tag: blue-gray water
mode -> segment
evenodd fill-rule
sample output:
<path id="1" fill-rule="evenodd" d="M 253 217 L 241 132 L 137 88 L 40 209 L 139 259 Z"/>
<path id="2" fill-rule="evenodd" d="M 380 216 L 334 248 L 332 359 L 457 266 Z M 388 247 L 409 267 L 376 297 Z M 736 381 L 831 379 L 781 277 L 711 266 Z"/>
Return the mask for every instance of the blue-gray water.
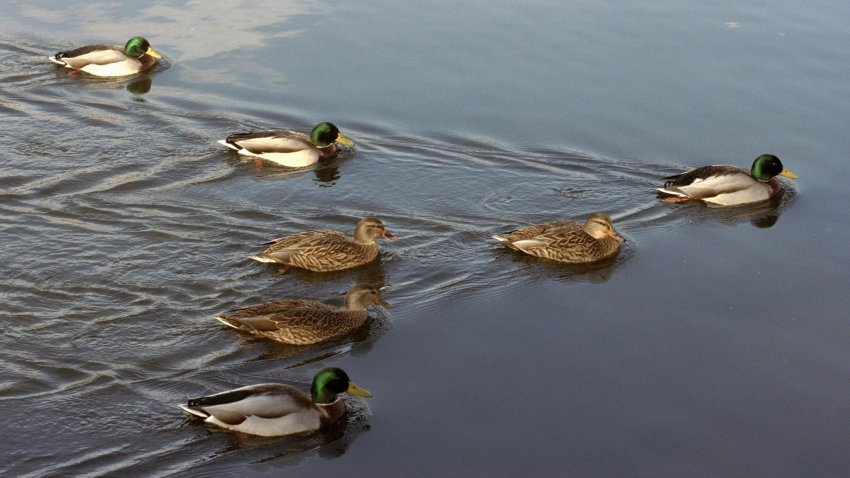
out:
<path id="1" fill-rule="evenodd" d="M 850 97 L 850 5 L 833 2 L 570 2 L 406 2 L 156 1 L 138 6 L 76 1 L 6 2 L 0 21 L 0 347 L 0 472 L 5 476 L 191 476 L 250 475 L 517 476 L 842 476 L 850 466 L 850 366 L 848 177 Z M 351 402 L 352 412 L 343 424 L 310 437 L 257 439 L 221 432 L 187 420 L 175 404 L 194 396 L 265 380 L 307 385 L 314 372 L 328 364 L 342 367 L 375 397 Z M 212 319 L 216 312 L 290 296 L 341 303 L 342 293 L 359 280 L 387 285 L 388 316 L 346 339 L 310 348 L 288 348 L 228 331 Z M 663 176 L 708 163 L 748 164 L 761 152 L 773 152 L 800 176 L 779 206 L 726 210 L 658 203 L 652 191 Z M 364 215 L 378 215 L 401 240 L 384 244 L 380 263 L 342 273 L 275 275 L 274 269 L 246 260 L 265 240 L 307 228 L 349 229 Z M 499 249 L 488 236 L 523 224 L 607 211 L 628 241 L 613 266 L 575 269 L 538 261 Z M 321 120 L 332 121 L 358 143 L 355 153 L 308 172 L 256 169 L 214 142 L 232 132 L 274 127 L 306 129 Z M 132 84 L 72 77 L 45 61 L 46 54 L 90 43 L 120 43 L 140 33 L 168 57 L 164 67 Z"/>

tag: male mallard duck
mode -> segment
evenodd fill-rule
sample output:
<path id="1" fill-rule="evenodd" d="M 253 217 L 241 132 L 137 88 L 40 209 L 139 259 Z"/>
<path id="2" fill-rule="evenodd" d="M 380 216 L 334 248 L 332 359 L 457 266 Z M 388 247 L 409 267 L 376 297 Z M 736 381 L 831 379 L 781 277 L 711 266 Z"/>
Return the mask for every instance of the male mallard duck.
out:
<path id="1" fill-rule="evenodd" d="M 284 384 L 270 383 L 247 386 L 195 399 L 189 400 L 187 405 L 178 405 L 185 411 L 209 423 L 231 430 L 259 436 L 277 436 L 314 431 L 338 421 L 346 411 L 345 402 L 337 394 L 345 393 L 369 398 L 372 394 L 356 386 L 344 371 L 338 368 L 327 368 L 318 372 L 313 379 L 310 397 L 296 387 Z"/>
<path id="2" fill-rule="evenodd" d="M 534 256 L 566 263 L 589 263 L 607 258 L 618 252 L 620 243 L 625 240 L 616 234 L 609 216 L 599 213 L 590 214 L 584 224 L 574 221 L 557 221 L 525 227 L 502 235 L 493 235 L 494 239 L 511 248 Z"/>
<path id="3" fill-rule="evenodd" d="M 323 122 L 314 127 L 309 136 L 300 132 L 281 130 L 275 130 L 251 133 L 244 133 L 231 135 L 226 139 L 218 142 L 234 150 L 240 154 L 267 160 L 281 166 L 297 168 L 309 166 L 321 160 L 334 158 L 339 152 L 336 142 L 349 146 L 353 146 L 353 142 L 341 134 L 339 130 L 333 123 Z"/>
<path id="4" fill-rule="evenodd" d="M 340 308 L 309 300 L 285 300 L 237 309 L 231 313 L 214 317 L 224 324 L 239 330 L 259 335 L 288 344 L 299 345 L 306 345 L 318 343 L 348 334 L 363 325 L 368 317 L 367 308 L 372 305 L 389 306 L 381 299 L 379 290 L 373 286 L 357 285 L 346 294 L 344 306 Z"/>
<path id="5" fill-rule="evenodd" d="M 145 38 L 137 36 L 130 39 L 123 48 L 119 46 L 99 45 L 86 46 L 65 52 L 60 52 L 48 59 L 56 64 L 102 77 L 118 77 L 136 74 L 145 71 L 153 66 L 161 55 L 153 49 Z"/>
<path id="6" fill-rule="evenodd" d="M 765 201 L 776 195 L 782 188 L 782 184 L 775 176 L 779 175 L 797 179 L 797 175 L 784 168 L 779 158 L 771 154 L 762 154 L 755 159 L 750 171 L 731 165 L 716 165 L 701 167 L 676 175 L 664 178 L 666 181 L 663 188 L 657 188 L 658 192 L 665 197 L 664 202 L 680 202 L 690 200 L 701 200 L 708 203 L 726 206 L 733 206 Z"/>
<path id="7" fill-rule="evenodd" d="M 342 270 L 359 266 L 370 262 L 378 256 L 378 247 L 374 239 L 383 237 L 393 241 L 397 238 L 384 228 L 382 221 L 374 217 L 362 218 L 357 224 L 352 239 L 339 232 L 328 230 L 316 230 L 303 232 L 270 241 L 271 246 L 261 253 L 248 257 L 260 262 L 281 264 L 285 265 L 284 272 L 291 266 L 319 272 Z"/>

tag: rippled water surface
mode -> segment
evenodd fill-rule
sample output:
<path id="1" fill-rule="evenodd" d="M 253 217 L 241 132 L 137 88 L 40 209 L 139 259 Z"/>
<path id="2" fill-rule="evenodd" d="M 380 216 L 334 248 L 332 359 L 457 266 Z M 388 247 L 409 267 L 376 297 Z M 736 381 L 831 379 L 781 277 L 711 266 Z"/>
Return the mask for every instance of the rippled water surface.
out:
<path id="1" fill-rule="evenodd" d="M 850 59 L 850 7 L 841 3 L 639 2 L 431 2 L 155 1 L 140 8 L 92 1 L 7 2 L 0 20 L 0 346 L 0 474 L 7 476 L 145 476 L 298 475 L 545 476 L 841 476 L 850 466 L 850 391 L 847 173 Z M 345 421 L 314 436 L 263 439 L 222 432 L 188 420 L 175 405 L 191 397 L 251 383 L 279 380 L 306 388 L 313 374 L 329 364 L 342 367 L 375 397 L 351 400 Z M 383 298 L 394 305 L 350 337 L 311 347 L 287 347 L 227 330 L 211 318 L 219 311 L 294 296 L 340 304 L 345 290 L 360 282 L 390 286 Z M 775 152 L 800 178 L 773 204 L 724 210 L 660 203 L 652 192 L 663 176 L 708 163 L 748 164 L 761 152 Z M 364 215 L 377 215 L 400 240 L 383 243 L 380 262 L 339 273 L 279 272 L 246 259 L 268 239 L 310 228 L 349 230 Z M 614 262 L 574 268 L 543 262 L 500 249 L 489 235 L 529 223 L 582 217 L 593 211 L 607 211 L 627 241 Z M 265 128 L 309 129 L 322 119 L 335 122 L 357 149 L 320 167 L 296 171 L 254 166 L 214 142 L 230 133 Z M 88 43 L 122 43 L 140 33 L 167 57 L 155 71 L 124 82 L 82 78 L 53 67 L 44 56 Z"/>

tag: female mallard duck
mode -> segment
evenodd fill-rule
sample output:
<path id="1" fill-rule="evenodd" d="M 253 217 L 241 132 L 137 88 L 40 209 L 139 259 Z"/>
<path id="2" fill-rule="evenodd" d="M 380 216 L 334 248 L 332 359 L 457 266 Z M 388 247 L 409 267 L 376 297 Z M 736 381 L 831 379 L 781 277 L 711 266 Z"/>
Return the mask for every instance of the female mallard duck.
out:
<path id="1" fill-rule="evenodd" d="M 397 239 L 385 227 L 381 221 L 373 216 L 362 219 L 357 223 L 353 239 L 337 231 L 323 230 L 306 231 L 271 241 L 271 246 L 261 253 L 248 257 L 260 262 L 282 264 L 285 272 L 292 266 L 318 272 L 342 270 L 359 266 L 373 261 L 378 256 L 378 247 L 374 239 L 382 237 L 391 240 Z"/>
<path id="2" fill-rule="evenodd" d="M 56 64 L 96 76 L 105 77 L 121 77 L 140 73 L 152 67 L 161 55 L 152 48 L 147 39 L 137 36 L 130 39 L 123 48 L 119 46 L 99 45 L 86 46 L 65 52 L 60 52 L 48 59 Z"/>
<path id="3" fill-rule="evenodd" d="M 701 200 L 708 203 L 725 206 L 735 206 L 764 201 L 773 197 L 782 190 L 782 183 L 775 177 L 779 175 L 797 179 L 797 175 L 784 168 L 779 158 L 771 154 L 762 154 L 755 159 L 750 171 L 731 165 L 714 165 L 697 168 L 674 176 L 666 177 L 664 187 L 656 189 L 664 198 L 664 202 L 680 202 L 690 200 Z"/>
<path id="4" fill-rule="evenodd" d="M 236 329 L 262 336 L 288 344 L 297 345 L 306 345 L 318 343 L 348 334 L 363 325 L 368 317 L 367 308 L 372 305 L 389 306 L 381 299 L 379 290 L 373 286 L 357 285 L 346 294 L 344 306 L 340 308 L 309 300 L 284 300 L 238 309 L 229 314 L 214 317 L 225 324 Z"/>
<path id="5" fill-rule="evenodd" d="M 344 371 L 338 368 L 327 368 L 318 372 L 313 379 L 310 397 L 294 386 L 283 384 L 269 383 L 247 386 L 195 399 L 189 400 L 187 405 L 178 405 L 185 411 L 209 423 L 231 430 L 259 436 L 277 436 L 316 431 L 339 420 L 346 412 L 345 401 L 336 395 L 343 393 L 369 398 L 372 394 L 356 386 Z"/>
<path id="6" fill-rule="evenodd" d="M 598 261 L 610 257 L 618 252 L 620 243 L 625 240 L 616 234 L 609 216 L 599 213 L 590 214 L 584 224 L 574 221 L 558 221 L 525 227 L 502 235 L 493 235 L 494 239 L 511 248 L 534 256 L 565 263 L 586 263 Z"/>
<path id="7" fill-rule="evenodd" d="M 296 168 L 309 166 L 319 161 L 336 157 L 339 151 L 336 142 L 349 146 L 353 146 L 353 142 L 341 134 L 339 130 L 333 123 L 323 122 L 314 127 L 309 136 L 300 132 L 281 130 L 275 130 L 251 133 L 234 134 L 218 142 L 244 155 L 264 159 L 281 166 Z"/>

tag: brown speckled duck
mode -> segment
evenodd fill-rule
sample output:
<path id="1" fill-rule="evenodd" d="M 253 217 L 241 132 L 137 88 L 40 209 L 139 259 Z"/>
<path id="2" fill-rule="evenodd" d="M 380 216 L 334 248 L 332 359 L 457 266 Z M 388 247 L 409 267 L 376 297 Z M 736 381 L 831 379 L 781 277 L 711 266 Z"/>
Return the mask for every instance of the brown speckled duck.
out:
<path id="1" fill-rule="evenodd" d="M 356 386 L 344 371 L 338 368 L 327 368 L 318 372 L 313 379 L 310 396 L 290 384 L 266 383 L 248 386 L 190 400 L 184 405 L 178 405 L 185 411 L 211 424 L 230 430 L 260 436 L 278 436 L 301 433 L 313 432 L 336 422 L 346 413 L 346 403 L 337 395 L 343 393 L 369 398 L 372 394 Z"/>
<path id="2" fill-rule="evenodd" d="M 265 337 L 288 344 L 299 345 L 307 345 L 321 342 L 345 335 L 361 327 L 368 318 L 368 307 L 372 305 L 390 306 L 380 298 L 380 291 L 375 287 L 364 285 L 357 285 L 346 294 L 344 306 L 340 308 L 309 300 L 282 300 L 238 309 L 230 313 L 214 317 L 225 324 L 236 329 Z"/>
<path id="3" fill-rule="evenodd" d="M 530 255 L 565 263 L 588 263 L 598 261 L 612 256 L 618 252 L 620 244 L 624 239 L 616 234 L 610 217 L 601 213 L 594 213 L 589 216 L 584 224 L 574 221 L 557 221 L 525 227 L 502 235 L 494 235 L 493 238 L 506 246 Z"/>
<path id="4" fill-rule="evenodd" d="M 393 241 L 397 237 L 392 235 L 377 217 L 365 217 L 357 223 L 353 238 L 336 231 L 326 230 L 316 230 L 303 232 L 269 241 L 271 245 L 264 251 L 248 257 L 260 262 L 284 265 L 284 273 L 291 266 L 318 272 L 343 270 L 367 264 L 377 258 L 379 250 L 375 240 L 382 237 Z"/>

